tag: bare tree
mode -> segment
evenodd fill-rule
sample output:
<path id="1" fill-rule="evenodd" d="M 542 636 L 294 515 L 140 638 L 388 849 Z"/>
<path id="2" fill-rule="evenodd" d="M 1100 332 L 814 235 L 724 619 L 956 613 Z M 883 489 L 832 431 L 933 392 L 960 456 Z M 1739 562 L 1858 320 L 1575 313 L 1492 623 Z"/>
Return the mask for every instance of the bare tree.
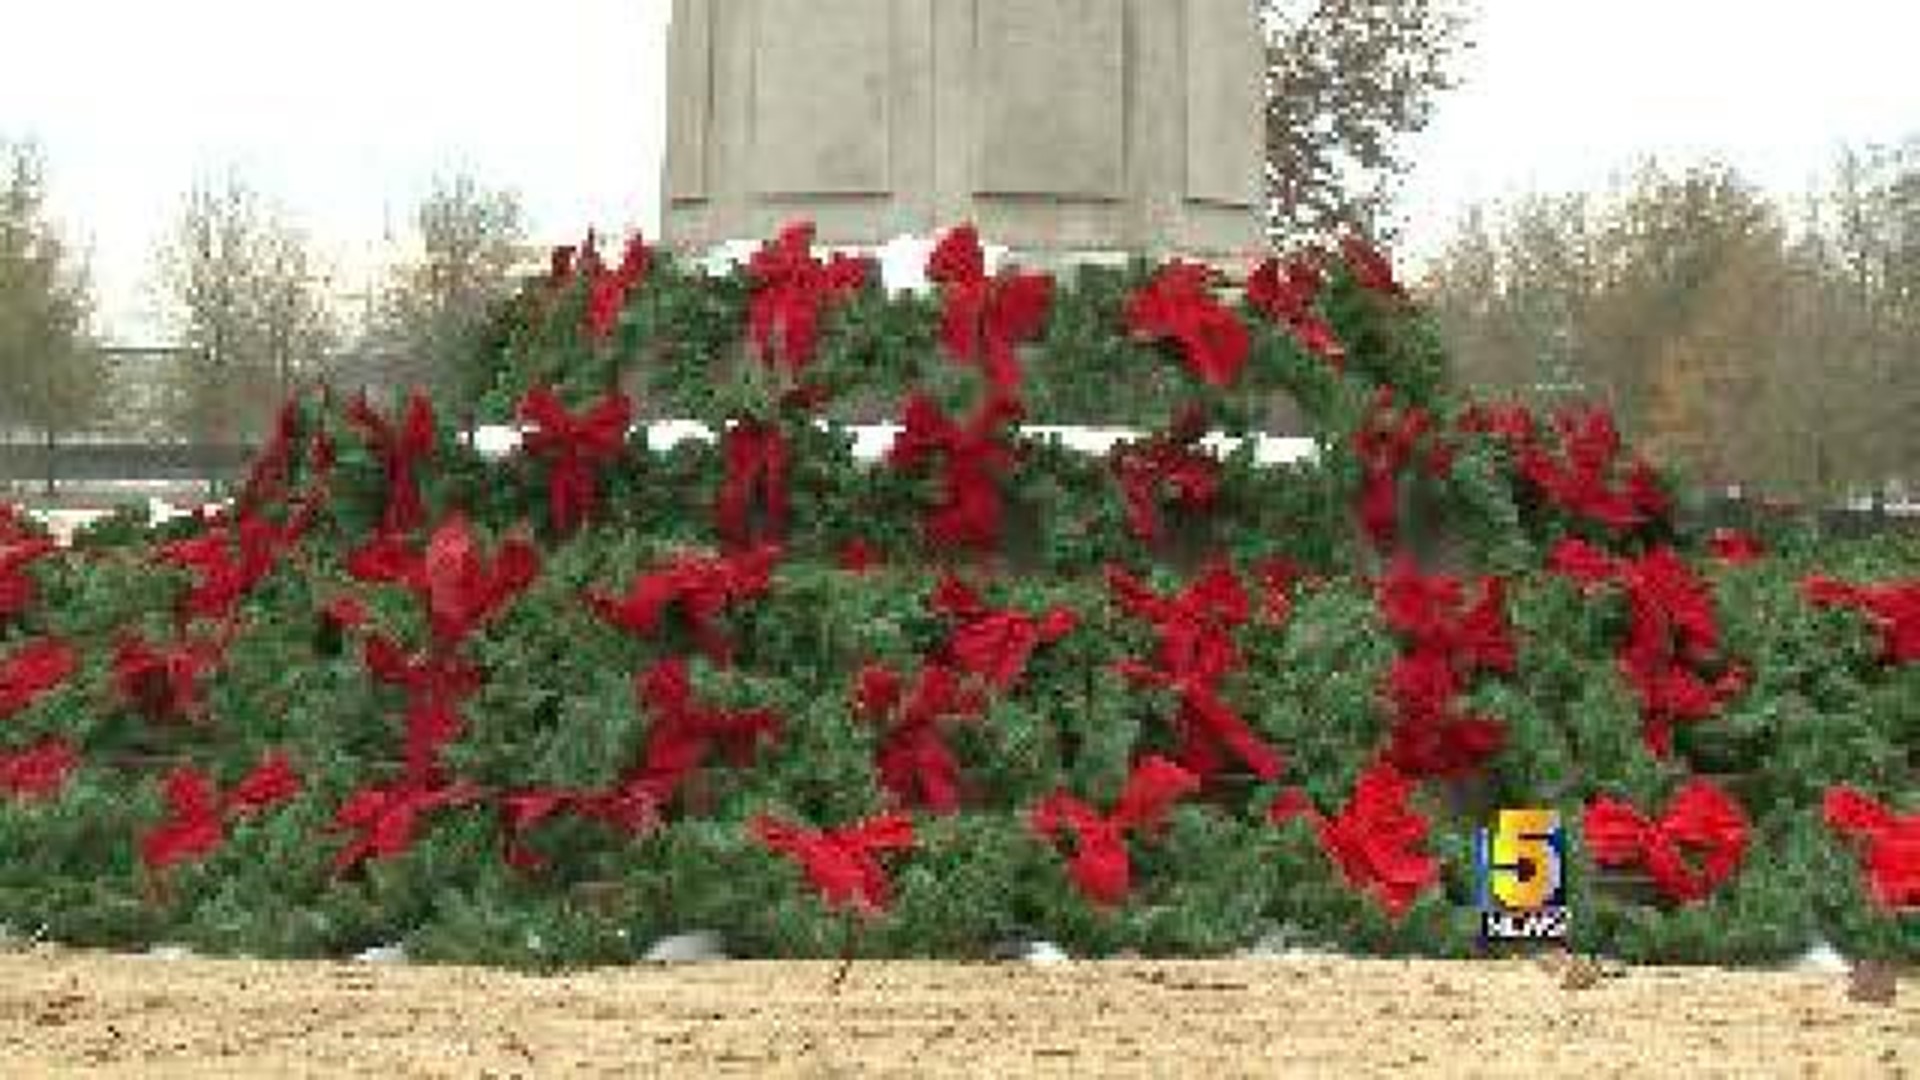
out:
<path id="1" fill-rule="evenodd" d="M 1282 242 L 1314 239 L 1353 226 L 1384 237 L 1393 233 L 1388 213 L 1407 167 L 1406 138 L 1429 124 L 1438 95 L 1458 83 L 1454 65 L 1469 46 L 1470 0 L 1258 0 L 1267 53 L 1266 160 L 1269 234 Z"/>
<path id="2" fill-rule="evenodd" d="M 45 449 L 46 484 L 52 489 L 54 452 L 60 436 L 99 418 L 107 407 L 111 389 L 105 365 L 89 334 L 92 304 L 89 274 L 46 219 L 43 169 L 37 149 L 24 144 L 0 143 L 0 392 L 0 423 L 24 426 L 39 433 Z"/>
<path id="3" fill-rule="evenodd" d="M 231 175 L 222 185 L 197 185 L 189 194 L 170 238 L 160 254 L 161 278 L 176 333 L 191 353 L 171 390 L 174 422 L 201 439 L 224 444 L 257 434 L 267 423 L 274 405 L 318 367 L 335 338 L 337 322 L 308 239 L 242 181 Z"/>
<path id="4" fill-rule="evenodd" d="M 468 384 L 472 373 L 484 367 L 470 361 L 493 312 L 514 291 L 514 270 L 526 258 L 526 225 L 518 197 L 509 191 L 485 188 L 468 175 L 440 179 L 414 211 L 411 250 L 384 285 L 369 348 L 379 358 L 364 375 L 395 392 L 414 385 L 426 388 L 443 401 L 471 403 L 484 388 Z"/>

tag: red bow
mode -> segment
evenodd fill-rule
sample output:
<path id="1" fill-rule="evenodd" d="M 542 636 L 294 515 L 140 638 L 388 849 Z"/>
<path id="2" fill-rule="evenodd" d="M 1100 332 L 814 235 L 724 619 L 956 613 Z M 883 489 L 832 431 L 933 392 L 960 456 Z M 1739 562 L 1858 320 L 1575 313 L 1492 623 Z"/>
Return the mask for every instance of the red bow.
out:
<path id="1" fill-rule="evenodd" d="M 1363 470 L 1363 486 L 1359 506 L 1361 524 L 1376 547 L 1385 550 L 1394 544 L 1398 532 L 1399 475 L 1411 459 L 1419 441 L 1430 430 L 1431 418 L 1425 411 L 1416 407 L 1395 414 L 1391 388 L 1381 387 L 1374 396 L 1369 411 L 1352 438 Z"/>
<path id="2" fill-rule="evenodd" d="M 644 280 L 651 261 L 651 251 L 637 231 L 628 240 L 620 265 L 610 272 L 598 264 L 597 255 L 592 270 L 585 318 L 587 333 L 592 340 L 603 341 L 610 335 L 624 306 L 629 291 Z"/>
<path id="3" fill-rule="evenodd" d="M 1667 812 L 1657 821 L 1650 821 L 1627 803 L 1604 796 L 1591 801 L 1584 814 L 1583 836 L 1596 864 L 1607 866 L 1643 865 L 1664 895 L 1679 903 L 1693 903 L 1704 899 L 1739 867 L 1746 849 L 1748 826 L 1743 810 L 1732 799 L 1708 781 L 1696 779 L 1687 783 L 1670 803 Z M 1696 870 L 1683 855 L 1694 853 L 1701 863 Z"/>
<path id="4" fill-rule="evenodd" d="M 236 506 L 243 515 L 259 509 L 266 503 L 285 493 L 286 478 L 291 463 L 292 445 L 298 426 L 299 414 L 297 402 L 289 397 L 278 411 L 272 433 L 250 467 L 248 478 L 236 502 Z"/>
<path id="5" fill-rule="evenodd" d="M 550 252 L 548 284 L 552 287 L 564 286 L 574 276 L 574 265 L 576 257 L 576 247 L 572 245 L 556 245 Z"/>
<path id="6" fill-rule="evenodd" d="M 1850 607 L 1864 613 L 1876 624 L 1882 638 L 1882 654 L 1885 663 L 1896 665 L 1920 661 L 1920 579 L 1896 582 L 1874 586 L 1855 586 L 1814 574 L 1802 582 L 1802 593 L 1809 602 L 1818 605 Z"/>
<path id="7" fill-rule="evenodd" d="M 1759 560 L 1765 554 L 1762 545 L 1752 536 L 1738 530 L 1720 528 L 1713 531 L 1708 541 L 1708 548 L 1713 557 L 1730 566 L 1746 565 Z"/>
<path id="8" fill-rule="evenodd" d="M 1181 593 L 1163 599 L 1117 567 L 1108 569 L 1109 584 L 1122 611 L 1155 624 L 1159 632 L 1158 669 L 1135 660 L 1120 661 L 1115 669 L 1133 682 L 1170 688 L 1179 695 L 1179 710 L 1173 723 L 1181 741 L 1177 761 L 1205 781 L 1224 765 L 1224 751 L 1231 751 L 1262 777 L 1270 779 L 1283 768 L 1281 755 L 1260 741 L 1219 696 L 1219 682 L 1241 665 L 1232 631 L 1249 617 L 1249 599 L 1229 565 L 1215 562 Z"/>
<path id="9" fill-rule="evenodd" d="M 926 269 L 929 279 L 943 286 L 944 304 L 941 339 L 948 356 L 962 363 L 978 363 L 996 397 L 1017 398 L 1021 376 L 1015 353 L 1017 343 L 1037 336 L 1045 325 L 1052 298 L 1053 279 L 1041 274 L 1003 273 L 994 279 L 987 276 L 976 230 L 970 225 L 961 225 L 946 234 L 932 252 Z"/>
<path id="10" fill-rule="evenodd" d="M 1000 439 L 1000 428 L 1019 413 L 1019 405 L 1003 399 L 988 399 L 963 429 L 945 416 L 930 398 L 917 394 L 905 405 L 904 428 L 889 450 L 889 464 L 896 468 L 910 468 L 935 455 L 944 456 L 943 501 L 929 513 L 924 524 L 931 544 L 989 548 L 998 542 L 1001 519 L 1001 501 L 994 474 L 1011 463 L 1013 454 Z"/>
<path id="11" fill-rule="evenodd" d="M 1409 559 L 1397 559 L 1378 588 L 1378 603 L 1388 625 L 1418 648 L 1434 650 L 1450 658 L 1465 674 L 1481 668 L 1512 674 L 1516 663 L 1516 648 L 1505 614 L 1505 581 L 1497 576 L 1480 579 L 1478 598 L 1469 606 L 1460 580 L 1446 575 L 1421 576 Z"/>
<path id="12" fill-rule="evenodd" d="M 1532 426 L 1506 425 L 1503 435 L 1518 454 L 1520 473 L 1552 503 L 1570 514 L 1591 520 L 1617 532 L 1633 529 L 1665 515 L 1670 505 L 1645 461 L 1634 461 L 1617 487 L 1611 480 L 1623 447 L 1610 415 L 1604 408 L 1592 407 L 1582 410 L 1563 410 L 1553 420 L 1561 444 L 1556 454 L 1531 437 Z"/>
<path id="13" fill-rule="evenodd" d="M 217 810 L 217 801 L 211 780 L 191 767 L 173 770 L 164 782 L 163 791 L 168 810 L 167 820 L 141 838 L 142 861 L 152 869 L 159 870 L 178 862 L 201 858 L 217 849 L 224 838 L 224 828 Z"/>
<path id="14" fill-rule="evenodd" d="M 200 677 L 221 659 L 222 647 L 216 642 L 205 639 L 184 640 L 179 644 L 161 647 L 151 646 L 136 634 L 123 640 L 116 651 L 113 663 L 113 682 L 121 698 L 153 722 L 195 719 L 202 710 Z"/>
<path id="15" fill-rule="evenodd" d="M 749 765 L 760 743 L 778 738 L 782 727 L 779 717 L 765 710 L 727 712 L 695 704 L 686 661 L 676 658 L 661 661 L 635 680 L 639 700 L 652 716 L 642 768 L 629 779 L 629 787 L 646 793 L 662 805 L 670 801 L 682 779 L 700 766 L 717 745 L 736 768 Z"/>
<path id="16" fill-rule="evenodd" d="M 222 800 L 209 777 L 187 766 L 172 771 L 163 783 L 163 796 L 167 805 L 167 818 L 141 839 L 142 860 L 150 869 L 161 870 L 176 863 L 203 858 L 218 848 L 225 839 L 224 818 L 261 812 L 296 796 L 301 784 L 284 755 L 270 754 Z"/>
<path id="17" fill-rule="evenodd" d="M 634 578 L 625 597 L 616 598 L 600 593 L 588 593 L 588 602 L 603 619 L 636 636 L 650 637 L 658 632 L 662 615 L 671 605 L 679 604 L 701 649 L 717 665 L 728 664 L 732 646 L 713 623 L 726 608 L 765 594 L 770 586 L 772 568 L 780 556 L 780 548 L 769 545 L 721 558 L 681 557 L 656 570 Z"/>
<path id="18" fill-rule="evenodd" d="M 610 393 L 584 414 L 569 414 L 555 395 L 542 385 L 528 391 L 519 405 L 519 417 L 534 427 L 526 433 L 525 448 L 531 454 L 547 461 L 550 519 L 555 532 L 567 535 L 592 514 L 599 499 L 594 468 L 618 457 L 623 448 L 633 409 L 630 401 L 623 393 Z"/>
<path id="19" fill-rule="evenodd" d="M 1167 433 L 1139 445 L 1126 447 L 1112 457 L 1112 468 L 1118 478 L 1127 507 L 1129 527 L 1135 537 L 1149 542 L 1159 538 L 1162 527 L 1157 503 L 1164 492 L 1188 508 L 1203 509 L 1213 504 L 1220 482 L 1220 464 L 1208 454 L 1193 449 L 1201 433 L 1198 411 L 1189 411 Z"/>
<path id="20" fill-rule="evenodd" d="M 1383 760 L 1362 773 L 1346 806 L 1333 819 L 1324 818 L 1299 789 L 1284 790 L 1269 807 L 1268 819 L 1278 824 L 1302 816 L 1315 823 L 1324 850 L 1352 886 L 1374 897 L 1396 919 L 1404 912 L 1421 893 L 1435 884 L 1439 877 L 1439 860 L 1421 851 L 1427 840 L 1428 822 L 1408 805 L 1415 782 Z"/>
<path id="21" fill-rule="evenodd" d="M 380 536 L 349 556 L 349 571 L 357 578 L 371 582 L 400 584 L 412 591 L 428 615 L 436 647 L 451 650 L 492 617 L 539 575 L 538 551 L 523 537 L 510 537 L 501 543 L 492 561 L 485 558 L 465 517 L 455 512 L 432 535 L 423 553 L 416 556 L 395 536 Z"/>
<path id="22" fill-rule="evenodd" d="M 1251 346 L 1248 331 L 1233 312 L 1219 303 L 1208 290 L 1213 273 L 1203 265 L 1174 261 L 1161 268 L 1155 278 L 1131 297 L 1125 312 L 1130 333 L 1152 340 L 1172 340 L 1181 347 L 1188 370 L 1209 385 L 1222 388 L 1232 384 L 1246 361 Z"/>
<path id="23" fill-rule="evenodd" d="M 1823 801 L 1823 817 L 1830 828 L 1864 845 L 1864 869 L 1871 893 L 1878 904 L 1889 909 L 1920 907 L 1920 812 L 1900 815 L 1848 785 L 1828 789 Z"/>
<path id="24" fill-rule="evenodd" d="M 419 818 L 424 814 L 446 807 L 466 805 L 476 800 L 481 793 L 472 784 L 461 783 L 448 786 L 428 787 L 413 778 L 398 784 L 385 787 L 364 787 L 353 793 L 337 811 L 331 827 L 334 831 L 359 832 L 358 836 L 335 856 L 335 874 L 344 874 L 365 861 L 402 854 L 411 848 Z"/>
<path id="25" fill-rule="evenodd" d="M 1601 585 L 1615 580 L 1622 573 L 1622 563 L 1603 550 L 1577 538 L 1562 538 L 1550 552 L 1547 563 L 1549 570 L 1569 578 L 1578 584 L 1583 592 L 1591 592 Z"/>
<path id="26" fill-rule="evenodd" d="M 1134 683 L 1165 687 L 1177 693 L 1181 707 L 1175 723 L 1182 742 L 1177 761 L 1202 779 L 1215 775 L 1224 765 L 1223 751 L 1232 751 L 1261 781 L 1274 780 L 1284 769 L 1284 757 L 1260 739 L 1219 696 L 1216 677 L 1194 672 L 1161 671 L 1136 661 L 1122 660 L 1115 669 Z"/>
<path id="27" fill-rule="evenodd" d="M 1470 679 L 1481 669 L 1512 673 L 1515 667 L 1515 646 L 1504 613 L 1504 582 L 1497 577 L 1482 579 L 1479 598 L 1468 606 L 1461 583 L 1450 576 L 1420 576 L 1408 559 L 1397 560 L 1379 587 L 1377 602 L 1391 628 L 1408 640 L 1408 649 L 1395 660 L 1387 676 L 1386 693 L 1394 715 L 1387 761 L 1413 776 L 1456 775 L 1479 766 L 1504 743 L 1504 726 L 1492 718 L 1458 715 L 1455 705 Z"/>
<path id="28" fill-rule="evenodd" d="M 891 724 L 876 758 L 881 784 L 906 806 L 924 806 L 936 813 L 948 813 L 959 809 L 958 764 L 941 731 L 941 721 L 977 716 L 983 704 L 979 696 L 964 689 L 953 670 L 937 663 L 924 666 L 912 693 L 903 704 L 901 680 L 889 669 L 876 665 L 865 666 L 856 678 L 855 707 L 868 720 Z"/>
<path id="29" fill-rule="evenodd" d="M 21 615 L 31 603 L 35 595 L 34 581 L 24 572 L 27 565 L 54 552 L 58 547 L 50 540 L 35 538 L 12 538 L 0 531 L 0 623 Z"/>
<path id="30" fill-rule="evenodd" d="M 290 531 L 243 512 L 236 525 L 213 528 L 198 537 L 166 544 L 157 549 L 156 560 L 185 568 L 197 574 L 197 581 L 181 599 L 182 618 L 226 619 L 232 615 L 240 600 L 273 570 L 281 552 L 294 542 Z"/>
<path id="31" fill-rule="evenodd" d="M 1342 238 L 1341 245 L 1343 257 L 1356 283 L 1367 290 L 1395 297 L 1405 297 L 1405 290 L 1395 279 L 1393 269 L 1388 259 L 1369 242 L 1357 236 L 1350 235 Z"/>
<path id="32" fill-rule="evenodd" d="M 43 799 L 58 795 L 71 771 L 79 764 L 79 756 L 74 744 L 62 738 L 46 737 L 31 747 L 18 751 L 0 751 L 0 791 L 17 798 Z"/>
<path id="33" fill-rule="evenodd" d="M 1107 578 L 1116 603 L 1124 612 L 1155 625 L 1161 637 L 1159 656 L 1161 666 L 1167 670 L 1215 675 L 1224 674 L 1240 666 L 1232 631 L 1248 619 L 1251 602 L 1229 564 L 1218 562 L 1211 564 L 1183 590 L 1170 597 L 1160 597 L 1123 570 L 1108 567 Z"/>
<path id="34" fill-rule="evenodd" d="M 524 843 L 524 838 L 536 825 L 560 813 L 571 813 L 582 818 L 599 821 L 633 836 L 643 834 L 659 824 L 659 806 L 651 794 L 637 786 L 619 784 L 605 790 L 532 789 L 503 795 L 499 802 L 506 839 L 504 857 L 509 865 L 524 871 L 537 871 L 546 864 L 545 858 Z"/>
<path id="35" fill-rule="evenodd" d="M 789 445 L 783 432 L 773 425 L 742 421 L 726 431 L 721 441 L 725 474 L 715 509 L 718 531 L 725 542 L 738 547 L 751 543 L 749 515 L 756 493 L 765 496 L 767 534 L 776 538 L 784 535 L 789 508 L 787 473 L 790 462 Z"/>
<path id="36" fill-rule="evenodd" d="M 0 720 L 5 720 L 31 706 L 36 699 L 64 682 L 78 667 L 78 656 L 72 648 L 59 639 L 44 638 L 23 646 L 0 660 Z"/>
<path id="37" fill-rule="evenodd" d="M 1710 590 L 1670 548 L 1659 548 L 1637 559 L 1614 563 L 1615 575 L 1626 587 L 1630 613 L 1630 633 L 1620 652 L 1619 663 L 1641 699 L 1644 739 L 1652 753 L 1663 758 L 1671 754 L 1671 727 L 1677 722 L 1710 718 L 1721 703 L 1745 687 L 1745 671 L 1734 665 L 1709 684 L 1696 670 L 1707 663 L 1720 644 Z"/>
<path id="38" fill-rule="evenodd" d="M 380 457 L 388 485 L 387 503 L 382 516 L 381 532 L 400 534 L 408 532 L 424 522 L 426 516 L 415 477 L 416 465 L 433 452 L 435 437 L 435 423 L 431 402 L 416 390 L 409 398 L 399 428 L 374 412 L 363 394 L 349 405 L 348 418 Z"/>
<path id="39" fill-rule="evenodd" d="M 751 259 L 746 271 L 754 286 L 749 305 L 749 333 L 758 352 L 770 363 L 779 363 L 795 374 L 811 360 L 816 349 L 821 309 L 829 303 L 842 301 L 865 283 L 865 264 L 838 253 L 823 265 L 810 254 L 815 229 L 809 221 L 788 225 L 774 241 L 762 247 Z"/>
<path id="40" fill-rule="evenodd" d="M 881 553 L 862 538 L 855 537 L 842 544 L 837 553 L 836 564 L 840 570 L 855 574 L 864 574 L 878 565 L 881 561 Z"/>
<path id="41" fill-rule="evenodd" d="M 458 704 L 478 690 L 484 681 L 481 672 L 471 664 L 450 655 L 409 657 L 397 643 L 383 635 L 374 635 L 364 643 L 363 660 L 368 670 L 377 680 L 404 688 L 408 696 L 405 726 L 404 758 L 407 776 L 428 780 L 441 779 L 440 750 L 459 737 L 464 728 Z"/>
<path id="42" fill-rule="evenodd" d="M 1126 832 L 1152 829 L 1161 824 L 1174 802 L 1198 789 L 1200 778 L 1160 756 L 1151 756 L 1136 764 L 1112 812 L 1104 816 L 1065 790 L 1057 791 L 1037 805 L 1029 817 L 1030 828 L 1043 840 L 1052 843 L 1063 824 L 1073 829 L 1078 847 L 1067 869 L 1084 895 L 1095 904 L 1108 907 L 1123 903 L 1130 889 L 1131 867 L 1125 841 Z"/>
<path id="43" fill-rule="evenodd" d="M 890 884 L 875 854 L 882 851 L 911 849 L 914 840 L 911 818 L 901 814 L 888 814 L 834 830 L 814 830 L 759 815 L 749 824 L 753 832 L 770 850 L 794 858 L 828 905 L 848 906 L 868 916 L 885 910 L 890 901 Z"/>
<path id="44" fill-rule="evenodd" d="M 1040 618 L 1015 610 L 990 610 L 974 590 L 959 579 L 945 575 L 930 598 L 930 607 L 936 612 L 962 620 L 949 639 L 946 651 L 961 669 L 985 679 L 995 690 L 1006 691 L 1020 678 L 1035 648 L 1064 638 L 1077 624 L 1077 616 L 1071 609 L 1055 608 Z"/>
<path id="45" fill-rule="evenodd" d="M 1276 322 L 1287 327 L 1301 346 L 1339 371 L 1346 353 L 1329 323 L 1313 312 L 1312 306 L 1323 285 L 1320 270 L 1304 260 L 1291 261 L 1283 268 L 1277 259 L 1269 258 L 1258 265 L 1248 277 L 1245 292 L 1247 303 Z"/>

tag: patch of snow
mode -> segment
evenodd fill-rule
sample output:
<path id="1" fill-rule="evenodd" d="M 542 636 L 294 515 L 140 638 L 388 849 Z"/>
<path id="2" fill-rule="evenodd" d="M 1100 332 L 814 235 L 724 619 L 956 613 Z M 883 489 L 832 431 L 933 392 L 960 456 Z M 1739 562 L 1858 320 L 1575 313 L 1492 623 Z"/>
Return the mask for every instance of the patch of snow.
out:
<path id="1" fill-rule="evenodd" d="M 1069 955 L 1057 945 L 1049 941 L 1039 940 L 1026 943 L 1026 947 L 1021 959 L 1026 963 L 1038 966 L 1050 966 L 1068 963 L 1071 959 Z"/>
<path id="2" fill-rule="evenodd" d="M 668 936 L 655 942 L 642 957 L 644 961 L 652 963 L 697 963 L 718 961 L 727 959 L 721 937 L 716 932 L 702 930 Z"/>
<path id="3" fill-rule="evenodd" d="M 1796 973 L 1819 974 L 1846 974 L 1851 968 L 1849 960 L 1823 938 L 1817 938 L 1812 946 L 1804 953 L 1788 965 L 1788 969 Z"/>
<path id="4" fill-rule="evenodd" d="M 408 957 L 403 943 L 373 947 L 362 951 L 352 958 L 354 962 L 372 964 L 404 964 L 408 962 Z"/>
<path id="5" fill-rule="evenodd" d="M 195 954 L 189 947 L 173 944 L 162 944 L 153 946 L 142 955 L 148 959 L 164 961 L 176 961 L 194 958 Z"/>

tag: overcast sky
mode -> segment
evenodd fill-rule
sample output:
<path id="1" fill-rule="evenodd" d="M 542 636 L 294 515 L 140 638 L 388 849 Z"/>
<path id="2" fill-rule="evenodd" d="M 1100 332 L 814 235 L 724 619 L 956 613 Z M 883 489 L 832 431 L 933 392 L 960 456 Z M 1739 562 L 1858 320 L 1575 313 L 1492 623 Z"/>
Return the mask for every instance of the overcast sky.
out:
<path id="1" fill-rule="evenodd" d="M 259 0 L 7 0 L 0 66 L 0 136 L 35 137 L 46 151 L 58 217 L 92 253 L 108 335 L 122 341 L 151 334 L 150 265 L 166 221 L 193 180 L 234 168 L 302 221 L 350 282 L 390 223 L 396 230 L 436 173 L 458 168 L 520 191 L 540 241 L 569 241 L 591 223 L 613 229 L 656 224 L 667 0 L 561 0 L 543 5 L 497 0 L 329 0 L 325 3 L 264 3 Z M 1527 189 L 1596 186 L 1644 152 L 1683 158 L 1715 153 L 1781 192 L 1800 191 L 1843 144 L 1920 135 L 1920 85 L 1908 55 L 1920 38 L 1920 0 L 1825 0 L 1820 4 L 1727 0 L 1480 0 L 1479 48 L 1417 147 L 1408 247 L 1430 249 L 1461 204 Z"/>

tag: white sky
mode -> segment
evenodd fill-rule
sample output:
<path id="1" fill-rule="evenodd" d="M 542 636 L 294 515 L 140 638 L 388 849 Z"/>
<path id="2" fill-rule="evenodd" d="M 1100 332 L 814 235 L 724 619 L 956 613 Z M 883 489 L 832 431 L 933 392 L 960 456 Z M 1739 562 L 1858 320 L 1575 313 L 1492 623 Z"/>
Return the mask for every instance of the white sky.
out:
<path id="1" fill-rule="evenodd" d="M 505 0 L 332 0 L 303 3 L 230 0 L 4 0 L 8 41 L 0 45 L 0 136 L 37 138 L 47 154 L 56 215 L 92 253 L 107 334 L 120 340 L 152 335 L 151 254 L 193 179 L 234 168 L 306 226 L 349 284 L 363 271 L 388 222 L 403 230 L 407 211 L 436 173 L 459 167 L 521 193 L 539 241 L 566 242 L 594 223 L 606 229 L 656 226 L 667 0 L 561 0 L 541 5 Z M 1920 0 L 1759 0 L 1480 0 L 1479 48 L 1466 66 L 1467 84 L 1444 99 L 1432 129 L 1420 138 L 1408 200 L 1410 253 L 1431 249 L 1463 202 L 1535 188 L 1597 187 L 1642 153 L 1688 158 L 1716 153 L 1777 192 L 1801 191 L 1843 142 L 1889 141 L 1920 133 L 1920 79 L 1909 55 L 1920 38 Z"/>

